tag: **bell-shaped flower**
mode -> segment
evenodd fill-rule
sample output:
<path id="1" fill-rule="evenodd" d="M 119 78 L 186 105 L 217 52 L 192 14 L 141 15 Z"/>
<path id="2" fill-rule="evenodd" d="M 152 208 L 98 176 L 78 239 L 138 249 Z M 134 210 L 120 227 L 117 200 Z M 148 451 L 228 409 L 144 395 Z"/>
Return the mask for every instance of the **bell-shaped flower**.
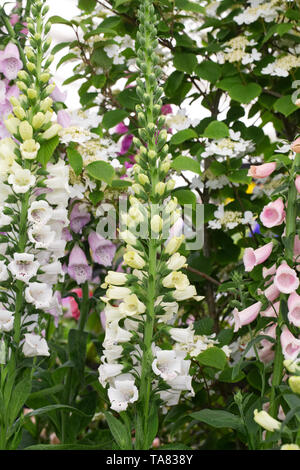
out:
<path id="1" fill-rule="evenodd" d="M 162 285 L 167 288 L 174 288 L 181 291 L 186 289 L 190 284 L 188 277 L 184 274 L 179 271 L 172 271 L 170 274 L 165 277 L 162 281 Z"/>
<path id="2" fill-rule="evenodd" d="M 278 199 L 272 202 L 271 202 L 263 208 L 263 210 L 260 215 L 260 218 L 264 226 L 270 228 L 276 226 L 281 225 L 285 217 L 285 213 L 283 200 L 279 197 Z"/>
<path id="3" fill-rule="evenodd" d="M 280 337 L 283 355 L 284 355 L 285 359 L 289 359 L 293 360 L 297 358 L 299 353 L 300 353 L 300 340 L 294 337 L 293 335 L 286 326 L 284 326 Z"/>
<path id="4" fill-rule="evenodd" d="M 18 71 L 23 67 L 22 61 L 20 59 L 19 53 L 18 49 L 16 45 L 12 43 L 8 43 L 4 50 L 0 52 L 0 70 L 8 80 L 13 80 L 17 78 Z"/>
<path id="5" fill-rule="evenodd" d="M 169 259 L 167 263 L 168 270 L 169 269 L 173 271 L 177 271 L 186 266 L 186 258 L 178 253 L 174 253 Z"/>
<path id="6" fill-rule="evenodd" d="M 299 279 L 296 271 L 289 267 L 285 260 L 277 269 L 274 279 L 274 283 L 278 290 L 283 293 L 288 294 L 293 292 L 298 289 L 299 285 Z"/>
<path id="7" fill-rule="evenodd" d="M 273 243 L 271 242 L 255 250 L 252 248 L 246 248 L 244 251 L 243 260 L 245 268 L 245 271 L 248 272 L 252 271 L 254 267 L 264 262 L 270 255 L 272 251 L 273 247 Z"/>
<path id="8" fill-rule="evenodd" d="M 170 350 L 156 350 L 155 358 L 152 364 L 152 369 L 155 374 L 159 376 L 163 379 L 167 381 L 172 381 L 175 377 L 179 375 L 181 371 L 181 362 L 187 354 L 183 353 L 182 355 L 180 351 Z"/>
<path id="9" fill-rule="evenodd" d="M 277 420 L 271 417 L 265 410 L 260 411 L 256 410 L 254 410 L 254 421 L 266 430 L 270 432 L 272 432 L 276 431 L 280 429 L 281 425 L 280 421 Z"/>
<path id="10" fill-rule="evenodd" d="M 265 310 L 260 312 L 260 315 L 263 317 L 274 317 L 278 316 L 279 313 L 280 303 L 278 300 L 277 302 L 271 305 Z"/>
<path id="11" fill-rule="evenodd" d="M 190 344 L 194 342 L 194 334 L 193 325 L 189 325 L 189 327 L 187 328 L 170 328 L 169 333 L 174 341 L 185 344 L 185 345 Z"/>
<path id="12" fill-rule="evenodd" d="M 109 299 L 120 300 L 129 295 L 132 293 L 130 289 L 126 287 L 116 286 L 111 286 L 107 289 L 106 294 L 107 298 Z"/>
<path id="13" fill-rule="evenodd" d="M 31 170 L 21 168 L 17 168 L 14 172 L 13 174 L 9 175 L 8 179 L 8 183 L 13 186 L 13 191 L 18 194 L 26 193 L 31 187 L 35 185 L 36 180 L 35 176 L 29 171 Z"/>
<path id="14" fill-rule="evenodd" d="M 86 256 L 83 250 L 77 245 L 75 245 L 70 253 L 68 267 L 68 272 L 69 276 L 73 279 L 79 284 L 85 283 L 86 281 L 91 280 L 92 274 L 92 267 L 88 263 Z"/>
<path id="15" fill-rule="evenodd" d="M 6 281 L 9 277 L 9 275 L 6 264 L 4 260 L 0 260 L 0 282 L 2 281 Z"/>
<path id="16" fill-rule="evenodd" d="M 41 267 L 41 270 L 44 272 L 38 276 L 39 281 L 42 282 L 52 285 L 56 284 L 58 281 L 58 277 L 62 275 L 63 275 L 62 267 L 60 262 L 58 261 L 54 261 L 54 262 L 46 264 Z"/>
<path id="17" fill-rule="evenodd" d="M 94 262 L 106 266 L 111 266 L 116 252 L 116 245 L 111 242 L 110 240 L 106 239 L 97 233 L 95 232 L 91 232 L 88 237 L 88 240 L 90 248 L 91 256 Z"/>
<path id="18" fill-rule="evenodd" d="M 70 217 L 70 224 L 71 230 L 75 233 L 80 233 L 82 232 L 82 228 L 90 222 L 91 218 L 91 216 L 87 209 L 87 208 L 86 204 L 77 203 L 79 204 L 75 204 L 71 212 Z"/>
<path id="19" fill-rule="evenodd" d="M 129 295 L 124 298 L 124 302 L 120 303 L 119 307 L 120 313 L 124 316 L 134 316 L 142 314 L 146 311 L 146 307 L 138 298 L 135 294 L 130 294 L 132 295 Z"/>
<path id="20" fill-rule="evenodd" d="M 262 164 L 258 166 L 250 166 L 250 170 L 248 172 L 248 176 L 250 176 L 257 179 L 261 178 L 265 178 L 269 176 L 275 171 L 276 167 L 276 162 L 272 162 L 268 163 Z"/>
<path id="21" fill-rule="evenodd" d="M 238 331 L 242 326 L 250 324 L 250 323 L 256 319 L 261 309 L 262 304 L 260 301 L 239 312 L 236 307 L 233 311 L 235 328 L 234 326 L 234 332 Z"/>
<path id="22" fill-rule="evenodd" d="M 185 289 L 172 291 L 172 295 L 176 301 L 181 301 L 186 300 L 194 297 L 197 301 L 197 292 L 195 286 L 192 285 L 188 285 Z"/>
<path id="23" fill-rule="evenodd" d="M 34 261 L 34 255 L 27 253 L 14 253 L 14 260 L 8 264 L 8 268 L 12 274 L 15 278 L 24 282 L 28 283 L 31 278 L 36 275 L 40 264 L 36 261 Z"/>
<path id="24" fill-rule="evenodd" d="M 125 253 L 123 258 L 125 264 L 135 269 L 143 269 L 145 265 L 145 261 L 144 260 L 136 251 L 130 250 Z"/>
<path id="25" fill-rule="evenodd" d="M 31 160 L 35 159 L 40 148 L 40 144 L 33 139 L 28 139 L 23 142 L 20 146 L 20 151 L 23 159 L 26 159 Z"/>
<path id="26" fill-rule="evenodd" d="M 40 336 L 35 334 L 28 333 L 26 334 L 25 335 L 25 342 L 24 342 L 22 350 L 25 357 L 45 356 L 49 356 L 50 355 L 47 343 L 45 339 Z"/>
<path id="27" fill-rule="evenodd" d="M 32 202 L 29 208 L 28 213 L 28 220 L 33 223 L 35 224 L 39 224 L 44 225 L 50 220 L 52 216 L 53 210 L 49 205 L 47 201 L 41 200 L 40 201 L 36 201 Z"/>
<path id="28" fill-rule="evenodd" d="M 129 403 L 135 403 L 138 399 L 138 390 L 135 385 L 134 378 L 131 374 L 124 374 L 119 376 L 114 379 L 114 383 L 108 390 L 108 396 L 110 400 L 111 404 L 111 409 L 118 412 L 125 411 L 127 408 Z"/>
<path id="29" fill-rule="evenodd" d="M 32 282 L 34 283 L 29 283 L 28 287 L 26 287 L 25 292 L 25 298 L 27 302 L 33 304 L 37 309 L 41 309 L 48 308 L 50 305 L 52 297 L 52 288 L 48 284 L 36 282 Z"/>
<path id="30" fill-rule="evenodd" d="M 5 309 L 1 308 L 0 311 L 0 332 L 8 332 L 12 330 L 13 329 L 14 319 L 14 314 L 11 312 Z"/>
<path id="31" fill-rule="evenodd" d="M 133 334 L 128 331 L 127 331 L 119 326 L 118 321 L 112 321 L 111 323 L 107 325 L 106 331 L 105 338 L 103 342 L 103 345 L 105 349 L 109 349 L 113 348 L 116 344 L 120 344 L 128 342 L 131 338 Z"/>
<path id="32" fill-rule="evenodd" d="M 290 322 L 291 323 L 298 327 L 300 327 L 300 295 L 299 295 L 295 292 L 294 292 L 290 294 L 288 301 L 288 318 Z"/>
<path id="33" fill-rule="evenodd" d="M 117 376 L 121 374 L 123 368 L 123 364 L 113 363 L 104 363 L 99 366 L 98 370 L 99 374 L 99 381 L 101 385 L 105 388 L 107 383 L 110 383 L 112 378 Z"/>
<path id="34" fill-rule="evenodd" d="M 28 237 L 30 241 L 34 244 L 35 248 L 40 249 L 44 249 L 42 248 L 48 249 L 53 242 L 54 242 L 56 234 L 51 229 L 48 225 L 42 225 L 38 224 L 40 225 L 35 225 L 28 230 Z"/>
<path id="35" fill-rule="evenodd" d="M 266 298 L 271 302 L 272 302 L 276 299 L 277 299 L 280 293 L 279 289 L 277 287 L 273 281 L 263 292 Z"/>

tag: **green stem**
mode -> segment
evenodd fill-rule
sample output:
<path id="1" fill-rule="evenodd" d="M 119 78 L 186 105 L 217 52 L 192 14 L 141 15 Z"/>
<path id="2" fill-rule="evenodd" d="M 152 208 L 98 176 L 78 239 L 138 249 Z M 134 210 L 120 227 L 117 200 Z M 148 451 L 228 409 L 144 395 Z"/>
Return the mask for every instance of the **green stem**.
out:
<path id="1" fill-rule="evenodd" d="M 85 326 L 87 319 L 89 311 L 89 286 L 87 281 L 83 284 L 82 289 L 82 298 L 80 306 L 80 316 L 78 326 L 79 331 L 84 331 Z"/>
<path id="2" fill-rule="evenodd" d="M 297 206 L 297 191 L 295 185 L 295 180 L 297 168 L 300 163 L 300 154 L 296 154 L 289 179 L 289 187 L 287 203 L 286 220 L 286 233 L 285 235 L 287 242 L 285 250 L 285 257 L 289 262 L 293 262 L 293 255 L 294 241 L 296 230 Z M 280 340 L 282 320 L 282 311 L 286 300 L 282 294 L 280 304 L 280 308 L 276 333 L 276 342 L 274 363 L 269 413 L 272 417 L 277 418 L 279 403 L 276 397 L 277 390 L 282 380 L 283 368 L 283 355 Z"/>

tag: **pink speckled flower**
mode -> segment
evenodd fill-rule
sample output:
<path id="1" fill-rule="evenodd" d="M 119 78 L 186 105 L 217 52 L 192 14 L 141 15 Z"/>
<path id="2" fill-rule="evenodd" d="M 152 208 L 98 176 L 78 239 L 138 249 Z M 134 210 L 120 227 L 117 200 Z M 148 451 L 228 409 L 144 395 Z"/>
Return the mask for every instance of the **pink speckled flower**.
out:
<path id="1" fill-rule="evenodd" d="M 283 202 L 281 198 L 279 198 L 275 201 L 271 202 L 267 205 L 264 208 L 260 215 L 260 218 L 264 226 L 270 228 L 276 226 L 281 225 L 285 217 L 284 203 Z"/>
<path id="2" fill-rule="evenodd" d="M 239 312 L 236 308 L 233 311 L 235 328 L 234 326 L 234 332 L 238 331 L 241 327 L 250 323 L 255 320 L 259 313 L 261 309 L 262 303 L 259 301 L 247 308 Z"/>
<path id="3" fill-rule="evenodd" d="M 97 233 L 95 232 L 91 232 L 88 237 L 88 240 L 90 248 L 92 259 L 97 263 L 101 264 L 105 266 L 111 266 L 116 250 L 116 246 L 110 240 L 106 239 Z"/>
<path id="4" fill-rule="evenodd" d="M 92 268 L 88 265 L 87 259 L 83 250 L 79 246 L 75 245 L 71 252 L 69 257 L 68 272 L 69 276 L 73 279 L 79 284 L 81 284 L 91 279 L 92 275 Z"/>
<path id="5" fill-rule="evenodd" d="M 276 167 L 276 162 L 272 162 L 270 163 L 266 163 L 261 165 L 255 166 L 250 166 L 250 170 L 248 172 L 248 176 L 250 176 L 257 179 L 262 178 L 264 178 L 270 175 L 275 171 Z"/>
<path id="6" fill-rule="evenodd" d="M 279 296 L 280 292 L 276 285 L 275 286 L 274 282 L 271 284 L 265 289 L 264 294 L 267 299 L 271 302 L 272 302 Z"/>
<path id="7" fill-rule="evenodd" d="M 252 271 L 254 267 L 264 262 L 270 255 L 272 251 L 273 247 L 273 243 L 271 242 L 255 250 L 252 248 L 246 248 L 244 252 L 243 259 L 244 264 L 245 268 L 245 271 L 248 272 Z"/>
<path id="8" fill-rule="evenodd" d="M 288 303 L 288 318 L 290 322 L 291 323 L 298 327 L 300 327 L 300 295 L 299 295 L 295 292 L 294 292 L 289 296 Z"/>
<path id="9" fill-rule="evenodd" d="M 288 359 L 295 360 L 300 352 L 300 340 L 294 337 L 293 335 L 286 326 L 284 326 L 280 337 L 283 355 L 284 355 L 285 359 Z"/>
<path id="10" fill-rule="evenodd" d="M 274 279 L 274 283 L 280 292 L 287 294 L 291 293 L 298 289 L 299 285 L 299 279 L 297 274 L 295 270 L 289 267 L 285 260 L 277 269 Z"/>
<path id="11" fill-rule="evenodd" d="M 0 70 L 8 80 L 12 80 L 16 78 L 18 71 L 23 67 L 22 61 L 20 60 L 18 48 L 15 44 L 9 43 L 2 52 L 0 50 Z"/>

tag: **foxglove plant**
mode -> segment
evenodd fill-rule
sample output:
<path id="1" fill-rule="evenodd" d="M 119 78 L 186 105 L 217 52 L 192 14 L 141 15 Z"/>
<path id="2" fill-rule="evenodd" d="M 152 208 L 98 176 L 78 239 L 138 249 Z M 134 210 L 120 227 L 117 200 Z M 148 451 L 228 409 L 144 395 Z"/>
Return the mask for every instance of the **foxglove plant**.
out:
<path id="1" fill-rule="evenodd" d="M 135 182 L 132 187 L 135 194 L 130 196 L 130 208 L 122 219 L 124 227 L 120 229 L 120 238 L 126 243 L 123 264 L 132 269 L 131 273 L 110 272 L 105 279 L 106 296 L 101 298 L 107 304 L 105 309 L 106 329 L 102 362 L 99 368 L 99 379 L 102 386 L 107 386 L 111 409 L 122 414 L 126 428 L 119 422 L 119 428 L 127 433 L 127 439 L 117 442 L 123 448 L 132 448 L 131 437 L 131 426 L 135 427 L 135 448 L 148 450 L 156 434 L 158 422 L 158 404 L 171 405 L 177 404 L 182 391 L 193 393 L 189 372 L 190 364 L 184 351 L 164 349 L 162 342 L 165 335 L 171 339 L 167 323 L 170 309 L 176 315 L 179 301 L 197 297 L 196 289 L 181 271 L 187 259 L 178 252 L 184 239 L 184 235 L 172 237 L 166 244 L 170 229 L 180 215 L 176 198 L 170 196 L 175 182 L 168 176 L 170 161 L 168 156 L 167 133 L 163 128 L 166 119 L 161 114 L 163 90 L 158 85 L 161 70 L 158 66 L 156 28 L 157 20 L 151 0 L 144 0 L 140 6 L 138 17 L 140 23 L 137 35 L 137 63 L 142 77 L 137 79 L 137 93 L 141 104 L 136 107 L 139 124 L 139 138 L 134 138 L 134 143 L 139 150 L 134 167 Z M 130 406 L 134 402 L 136 411 L 134 423 L 130 423 Z M 107 415 L 109 425 L 113 419 L 112 415 Z"/>
<path id="2" fill-rule="evenodd" d="M 53 85 L 49 84 L 50 74 L 48 68 L 53 58 L 47 54 L 51 42 L 48 35 L 51 25 L 44 20 L 49 8 L 38 1 L 31 7 L 31 15 L 28 19 L 29 39 L 30 46 L 25 47 L 24 69 L 18 71 L 20 64 L 15 56 L 10 55 L 12 63 L 8 65 L 10 72 L 15 66 L 18 77 L 17 85 L 20 91 L 20 96 L 11 96 L 12 112 L 5 121 L 5 125 L 11 136 L 0 140 L 1 166 L 1 307 L 1 402 L 0 423 L 1 427 L 0 440 L 1 449 L 17 448 L 20 439 L 23 420 L 22 409 L 31 391 L 37 357 L 50 356 L 47 340 L 50 318 L 49 314 L 56 310 L 57 303 L 54 286 L 62 272 L 60 259 L 64 254 L 65 242 L 62 238 L 62 230 L 68 223 L 66 206 L 68 198 L 65 194 L 65 178 L 67 170 L 63 161 L 47 165 L 59 140 L 57 136 L 60 126 L 53 120 L 52 100 L 49 96 L 53 90 Z M 12 52 L 17 53 L 15 48 Z"/>

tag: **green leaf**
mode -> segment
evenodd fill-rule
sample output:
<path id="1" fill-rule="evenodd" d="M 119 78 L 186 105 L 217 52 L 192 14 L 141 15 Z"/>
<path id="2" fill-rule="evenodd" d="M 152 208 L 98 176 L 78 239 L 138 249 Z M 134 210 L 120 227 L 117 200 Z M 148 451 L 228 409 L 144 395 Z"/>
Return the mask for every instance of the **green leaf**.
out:
<path id="1" fill-rule="evenodd" d="M 209 317 L 206 317 L 199 320 L 197 320 L 194 324 L 194 328 L 196 336 L 197 335 L 210 335 L 213 333 L 213 329 L 214 323 L 213 319 Z"/>
<path id="2" fill-rule="evenodd" d="M 35 400 L 38 398 L 55 394 L 63 390 L 64 389 L 64 385 L 62 384 L 57 384 L 57 385 L 39 390 L 30 394 L 28 400 Z"/>
<path id="3" fill-rule="evenodd" d="M 194 2 L 187 0 L 175 0 L 175 4 L 177 8 L 186 11 L 190 11 L 198 13 L 203 13 L 205 12 L 205 8 L 201 6 Z"/>
<path id="4" fill-rule="evenodd" d="M 131 182 L 126 180 L 121 179 L 117 179 L 112 181 L 111 186 L 112 188 L 121 189 L 125 189 L 131 186 L 132 184 Z"/>
<path id="5" fill-rule="evenodd" d="M 291 23 L 283 23 L 281 24 L 276 24 L 271 26 L 268 31 L 263 41 L 262 40 L 262 45 L 266 42 L 273 36 L 277 33 L 280 37 L 287 33 L 293 26 Z"/>
<path id="6" fill-rule="evenodd" d="M 96 0 L 79 0 L 78 5 L 79 8 L 83 10 L 87 13 L 91 13 L 95 7 L 96 5 Z"/>
<path id="7" fill-rule="evenodd" d="M 210 82 L 214 83 L 219 79 L 222 74 L 222 71 L 221 66 L 209 60 L 207 60 L 202 62 L 198 65 L 197 66 L 195 70 L 195 74 L 201 78 Z"/>
<path id="8" fill-rule="evenodd" d="M 247 176 L 248 172 L 248 169 L 239 169 L 241 170 L 236 170 L 229 174 L 228 177 L 229 180 L 234 183 L 245 184 L 250 184 L 252 180 L 251 177 Z"/>
<path id="9" fill-rule="evenodd" d="M 117 109 L 115 110 L 109 111 L 106 113 L 104 115 L 102 123 L 104 128 L 109 129 L 115 126 L 122 121 L 128 116 L 128 112 L 125 111 L 121 109 Z"/>
<path id="10" fill-rule="evenodd" d="M 68 337 L 68 347 L 70 360 L 74 363 L 75 368 L 75 372 L 82 376 L 83 374 L 85 362 L 86 352 L 87 336 L 88 336 L 87 332 L 82 331 L 75 329 L 70 329 Z"/>
<path id="11" fill-rule="evenodd" d="M 82 156 L 80 154 L 77 150 L 71 147 L 68 147 L 67 150 L 67 154 L 69 163 L 72 168 L 77 176 L 82 172 L 83 162 Z"/>
<path id="12" fill-rule="evenodd" d="M 170 144 L 173 145 L 178 145 L 188 140 L 198 137 L 196 132 L 192 129 L 188 128 L 177 132 L 177 133 L 173 135 L 170 141 Z"/>
<path id="13" fill-rule="evenodd" d="M 9 419 L 10 425 L 14 422 L 18 415 L 21 408 L 25 405 L 26 401 L 30 394 L 32 386 L 32 381 L 29 369 L 23 379 L 16 384 L 13 388 L 9 403 L 7 412 Z"/>
<path id="14" fill-rule="evenodd" d="M 179 156 L 172 162 L 171 167 L 175 169 L 176 171 L 180 172 L 186 170 L 192 171 L 193 172 L 199 174 L 201 173 L 200 165 L 198 161 L 191 159 L 193 158 L 183 156 Z"/>
<path id="15" fill-rule="evenodd" d="M 75 443 L 77 444 L 56 444 L 50 445 L 52 444 L 38 444 L 27 447 L 23 450 L 42 450 L 49 451 L 53 450 L 57 451 L 62 450 L 99 450 L 108 449 L 105 445 L 105 441 L 104 444 L 101 440 L 101 443 L 93 445 L 83 444 Z M 113 441 L 107 441 L 108 444 L 112 442 Z"/>
<path id="16" fill-rule="evenodd" d="M 226 411 L 220 410 L 215 410 L 205 409 L 198 412 L 193 413 L 189 416 L 199 421 L 203 422 L 215 428 L 224 428 L 237 429 L 241 429 L 243 426 L 241 419 L 237 416 L 233 414 Z"/>
<path id="17" fill-rule="evenodd" d="M 278 112 L 282 113 L 285 117 L 287 117 L 299 108 L 292 102 L 291 97 L 290 95 L 286 95 L 276 100 L 273 106 L 273 109 Z"/>
<path id="18" fill-rule="evenodd" d="M 193 73 L 198 63 L 195 55 L 190 53 L 185 53 L 177 52 L 174 54 L 174 58 L 173 60 L 174 66 L 177 70 L 191 74 Z"/>
<path id="19" fill-rule="evenodd" d="M 27 419 L 33 416 L 38 416 L 49 413 L 49 412 L 63 409 L 68 410 L 73 413 L 77 413 L 82 416 L 91 418 L 91 416 L 72 406 L 61 404 L 52 404 L 54 405 L 50 405 L 39 408 L 32 411 L 23 416 L 23 419 Z"/>
<path id="20" fill-rule="evenodd" d="M 120 419 L 115 418 L 111 413 L 107 412 L 104 412 L 110 430 L 116 442 L 121 449 L 122 450 L 128 450 L 132 449 L 132 446 L 131 437 L 128 433 L 126 427 L 122 424 Z"/>
<path id="21" fill-rule="evenodd" d="M 60 137 L 56 136 L 44 142 L 40 145 L 40 148 L 37 155 L 37 159 L 42 165 L 45 168 L 47 164 L 50 160 L 55 150 L 59 143 L 59 138 Z"/>
<path id="22" fill-rule="evenodd" d="M 211 367 L 216 368 L 221 370 L 224 369 L 224 368 L 227 363 L 227 359 L 225 354 L 222 350 L 217 347 L 213 346 L 200 353 L 197 357 L 197 361 L 202 365 Z"/>
<path id="23" fill-rule="evenodd" d="M 261 86 L 255 83 L 250 83 L 246 85 L 236 85 L 228 90 L 229 94 L 232 99 L 241 103 L 246 103 L 244 104 L 250 103 L 250 102 L 261 94 L 262 90 Z"/>
<path id="24" fill-rule="evenodd" d="M 56 67 L 56 71 L 63 63 L 72 59 L 78 59 L 78 56 L 76 54 L 72 53 L 67 53 L 69 54 L 64 55 L 59 61 Z"/>
<path id="25" fill-rule="evenodd" d="M 224 122 L 219 121 L 215 120 L 217 121 L 212 121 L 206 128 L 204 131 L 203 136 L 211 139 L 215 139 L 217 140 L 229 136 L 229 130 L 227 126 Z"/>
<path id="26" fill-rule="evenodd" d="M 87 164 L 86 170 L 89 176 L 94 179 L 103 181 L 110 185 L 115 176 L 115 170 L 109 163 L 102 161 L 91 162 L 88 166 Z"/>
<path id="27" fill-rule="evenodd" d="M 181 205 L 190 204 L 194 206 L 196 203 L 196 196 L 191 190 L 185 189 L 176 189 L 172 194 L 178 199 L 178 203 Z"/>
<path id="28" fill-rule="evenodd" d="M 62 17 L 56 15 L 49 18 L 49 22 L 51 22 L 51 24 L 64 24 L 72 27 L 72 25 L 71 21 L 69 21 Z"/>

